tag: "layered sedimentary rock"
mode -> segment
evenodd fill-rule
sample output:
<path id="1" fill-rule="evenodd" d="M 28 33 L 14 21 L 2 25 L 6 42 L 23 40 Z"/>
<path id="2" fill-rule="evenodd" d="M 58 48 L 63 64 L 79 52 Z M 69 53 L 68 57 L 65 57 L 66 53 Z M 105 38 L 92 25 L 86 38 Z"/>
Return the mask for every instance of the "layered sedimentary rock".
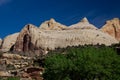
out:
<path id="1" fill-rule="evenodd" d="M 118 40 L 119 42 L 120 40 L 120 20 L 117 18 L 115 18 L 111 20 L 108 20 L 106 23 L 101 29 L 103 32 L 107 33 Z"/>
<path id="2" fill-rule="evenodd" d="M 68 27 L 71 29 L 97 29 L 94 25 L 90 24 L 86 17 L 84 18 L 79 22 L 76 24 L 74 24 Z"/>
<path id="3" fill-rule="evenodd" d="M 68 46 L 75 46 L 89 44 L 94 44 L 92 45 L 101 44 L 110 45 L 114 43 L 118 43 L 118 41 L 114 38 L 107 34 L 95 29 L 80 29 L 76 30 L 78 29 L 68 30 L 41 30 L 41 29 L 34 26 L 34 25 L 28 24 L 30 25 L 27 25 L 23 28 L 18 37 L 14 47 L 14 51 L 29 51 L 40 52 L 42 50 L 46 50 L 44 51 L 50 50 L 54 50 L 56 48 L 64 48 Z"/>
<path id="4" fill-rule="evenodd" d="M 39 28 L 45 30 L 61 30 L 66 28 L 68 27 L 64 25 L 57 22 L 52 18 L 51 19 L 42 23 Z"/>
<path id="5" fill-rule="evenodd" d="M 19 34 L 20 33 L 16 33 L 9 35 L 6 37 L 4 39 L 1 46 L 1 51 L 6 52 L 10 50 L 15 43 L 17 38 Z"/>

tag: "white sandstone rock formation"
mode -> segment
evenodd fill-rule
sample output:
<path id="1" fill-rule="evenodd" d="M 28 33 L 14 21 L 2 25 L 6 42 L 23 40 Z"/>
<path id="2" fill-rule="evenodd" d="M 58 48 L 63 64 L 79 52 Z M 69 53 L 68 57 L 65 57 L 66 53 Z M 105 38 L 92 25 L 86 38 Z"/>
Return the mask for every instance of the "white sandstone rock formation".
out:
<path id="1" fill-rule="evenodd" d="M 15 34 L 8 35 L 8 36 L 4 38 L 3 43 L 2 41 L 1 51 L 5 52 L 9 51 L 12 46 L 14 45 L 19 34 L 20 33 L 13 33 Z"/>
<path id="2" fill-rule="evenodd" d="M 86 17 L 84 18 L 79 22 L 76 24 L 74 24 L 68 27 L 71 29 L 97 29 L 94 25 L 90 24 Z"/>
<path id="3" fill-rule="evenodd" d="M 120 40 L 120 19 L 118 18 L 114 18 L 114 19 L 106 21 L 106 24 L 100 29 L 104 32 L 107 33 L 118 40 L 119 42 Z"/>
<path id="4" fill-rule="evenodd" d="M 46 21 L 41 24 L 39 28 L 45 30 L 61 30 L 66 28 L 68 27 L 57 22 L 52 18 L 48 21 Z"/>
<path id="5" fill-rule="evenodd" d="M 18 37 L 14 47 L 14 51 L 38 51 L 38 53 L 41 49 L 46 50 L 54 50 L 56 48 L 64 48 L 68 46 L 75 46 L 89 44 L 94 44 L 92 45 L 101 44 L 110 45 L 114 43 L 118 43 L 118 41 L 114 38 L 107 34 L 102 32 L 102 31 L 94 29 L 80 29 L 76 30 L 78 29 L 68 30 L 42 30 L 38 28 L 33 25 L 29 24 L 30 25 L 27 25 L 23 28 Z"/>

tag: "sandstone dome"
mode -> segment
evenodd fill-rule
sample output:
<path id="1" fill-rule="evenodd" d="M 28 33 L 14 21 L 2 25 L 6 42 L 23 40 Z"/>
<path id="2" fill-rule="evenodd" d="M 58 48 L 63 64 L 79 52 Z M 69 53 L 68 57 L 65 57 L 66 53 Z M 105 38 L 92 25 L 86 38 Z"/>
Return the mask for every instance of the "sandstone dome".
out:
<path id="1" fill-rule="evenodd" d="M 43 30 L 61 30 L 65 28 L 66 28 L 68 27 L 64 25 L 57 22 L 52 18 L 51 19 L 42 23 L 39 28 Z"/>
<path id="2" fill-rule="evenodd" d="M 33 25 L 26 25 L 21 31 L 18 37 L 14 47 L 14 51 L 30 51 L 39 52 L 40 54 L 40 50 L 53 50 L 57 48 L 64 48 L 68 46 L 75 46 L 89 44 L 94 44 L 92 45 L 100 44 L 104 44 L 108 46 L 109 45 L 116 43 L 118 43 L 118 41 L 114 38 L 107 34 L 102 32 L 103 31 L 92 29 L 81 29 L 65 30 L 41 30 L 40 28 L 36 27 Z"/>
<path id="3" fill-rule="evenodd" d="M 12 46 L 14 45 L 19 34 L 20 33 L 16 33 L 9 35 L 4 38 L 1 46 L 1 50 L 4 52 L 5 52 L 9 51 Z"/>
<path id="4" fill-rule="evenodd" d="M 106 21 L 106 23 L 101 29 L 102 31 L 110 35 L 115 38 L 119 41 L 120 41 L 120 22 L 119 18 L 114 18 L 114 19 Z"/>
<path id="5" fill-rule="evenodd" d="M 90 24 L 87 18 L 85 16 L 81 21 L 76 24 L 74 24 L 70 26 L 69 27 L 69 28 L 74 29 L 97 29 L 94 25 Z"/>

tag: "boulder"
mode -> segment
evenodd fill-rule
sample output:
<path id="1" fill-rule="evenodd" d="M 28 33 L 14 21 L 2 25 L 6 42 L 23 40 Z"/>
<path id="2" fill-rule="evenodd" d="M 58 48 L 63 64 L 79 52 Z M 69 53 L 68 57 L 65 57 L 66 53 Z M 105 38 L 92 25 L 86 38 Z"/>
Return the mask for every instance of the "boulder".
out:
<path id="1" fill-rule="evenodd" d="M 10 77 L 11 75 L 11 74 L 5 71 L 0 71 L 0 77 Z"/>
<path id="2" fill-rule="evenodd" d="M 13 59 L 22 59 L 22 56 L 21 56 L 17 54 L 4 53 L 2 54 L 2 58 Z"/>
<path id="3" fill-rule="evenodd" d="M 115 38 L 119 41 L 120 41 L 120 22 L 119 18 L 115 18 L 111 20 L 108 20 L 105 25 L 101 28 L 102 31 L 110 35 Z"/>

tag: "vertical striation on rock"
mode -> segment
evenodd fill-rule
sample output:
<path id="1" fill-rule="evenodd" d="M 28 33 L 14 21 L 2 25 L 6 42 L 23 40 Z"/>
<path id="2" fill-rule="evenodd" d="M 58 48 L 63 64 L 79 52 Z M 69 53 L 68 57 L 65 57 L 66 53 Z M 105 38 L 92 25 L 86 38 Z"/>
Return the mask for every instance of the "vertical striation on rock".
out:
<path id="1" fill-rule="evenodd" d="M 37 31 L 37 27 L 33 27 L 35 26 L 31 24 L 29 24 L 25 26 L 21 31 L 18 37 L 17 38 L 16 45 L 15 43 L 14 50 L 17 51 L 28 51 L 33 49 L 34 47 L 33 42 L 32 44 L 32 40 L 35 44 L 34 39 L 36 39 L 37 33 L 38 35 Z M 31 33 L 36 33 L 34 34 Z"/>

